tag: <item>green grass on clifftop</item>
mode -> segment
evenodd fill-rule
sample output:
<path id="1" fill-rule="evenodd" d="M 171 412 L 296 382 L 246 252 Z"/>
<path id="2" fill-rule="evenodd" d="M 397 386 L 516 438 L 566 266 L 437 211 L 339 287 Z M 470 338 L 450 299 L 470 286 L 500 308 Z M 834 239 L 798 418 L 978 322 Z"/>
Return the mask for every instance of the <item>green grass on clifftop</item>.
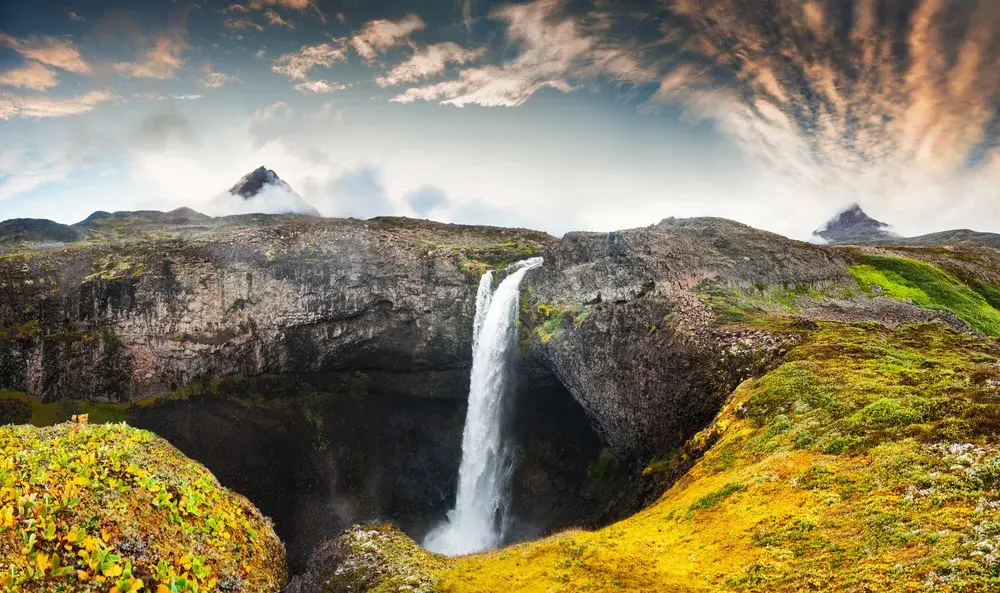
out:
<path id="1" fill-rule="evenodd" d="M 12 593 L 89 592 L 113 593 L 234 591 L 271 593 L 283 586 L 286 575 L 284 550 L 269 522 L 246 499 L 221 487 L 212 474 L 151 433 L 120 424 L 92 425 L 72 423 L 49 427 L 9 426 L 0 428 L 0 590 Z"/>
<path id="2" fill-rule="evenodd" d="M 907 258 L 865 254 L 862 263 L 851 267 L 851 272 L 863 290 L 873 294 L 877 292 L 894 299 L 909 301 L 920 307 L 950 312 L 978 331 L 991 336 L 1000 336 L 1000 312 L 991 305 L 984 296 L 952 275 L 930 264 Z"/>

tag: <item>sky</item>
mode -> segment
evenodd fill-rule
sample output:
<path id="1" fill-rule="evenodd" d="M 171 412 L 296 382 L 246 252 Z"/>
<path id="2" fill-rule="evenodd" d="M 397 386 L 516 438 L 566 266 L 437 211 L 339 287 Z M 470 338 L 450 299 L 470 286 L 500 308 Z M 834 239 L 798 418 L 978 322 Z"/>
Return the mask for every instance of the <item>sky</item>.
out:
<path id="1" fill-rule="evenodd" d="M 558 234 L 574 230 L 603 231 L 654 224 L 665 217 L 722 216 L 797 238 L 807 238 L 823 221 L 855 202 L 906 236 L 954 227 L 1000 232 L 1000 3 L 996 0 L 809 0 L 511 1 L 247 0 L 241 3 L 207 1 L 39 0 L 0 3 L 0 218 L 30 217 L 77 223 L 95 210 L 211 208 L 241 176 L 262 165 L 273 170 L 325 216 L 411 216 L 448 222 L 532 227 Z"/>

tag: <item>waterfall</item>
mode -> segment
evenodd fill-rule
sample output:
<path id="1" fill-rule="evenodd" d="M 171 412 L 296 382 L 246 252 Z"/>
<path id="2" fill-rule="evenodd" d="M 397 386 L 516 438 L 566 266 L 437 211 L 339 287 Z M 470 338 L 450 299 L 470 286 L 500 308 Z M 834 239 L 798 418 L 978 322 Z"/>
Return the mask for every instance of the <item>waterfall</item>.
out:
<path id="1" fill-rule="evenodd" d="M 473 359 L 468 407 L 463 436 L 458 490 L 455 508 L 449 512 L 447 521 L 430 532 L 424 541 L 424 546 L 431 551 L 452 555 L 470 553 L 496 547 L 500 543 L 508 502 L 507 492 L 511 462 L 501 431 L 502 398 L 504 393 L 505 366 L 510 348 L 515 339 L 519 302 L 519 285 L 527 271 L 541 264 L 542 258 L 532 258 L 512 265 L 506 270 L 510 273 L 492 292 L 492 272 L 485 273 L 478 288 L 473 340 Z"/>

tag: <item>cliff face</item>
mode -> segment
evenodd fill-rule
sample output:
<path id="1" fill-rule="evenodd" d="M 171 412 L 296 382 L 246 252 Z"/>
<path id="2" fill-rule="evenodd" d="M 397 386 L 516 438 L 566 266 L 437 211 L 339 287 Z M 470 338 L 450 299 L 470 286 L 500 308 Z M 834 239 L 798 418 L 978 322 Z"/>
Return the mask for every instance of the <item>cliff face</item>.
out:
<path id="1" fill-rule="evenodd" d="M 723 219 L 668 219 L 649 227 L 609 233 L 571 233 L 546 248 L 544 265 L 527 275 L 522 301 L 522 345 L 536 363 L 554 373 L 590 414 L 603 438 L 621 455 L 645 460 L 672 450 L 711 421 L 725 397 L 743 380 L 762 373 L 779 360 L 794 339 L 753 323 L 755 314 L 848 321 L 871 320 L 890 324 L 941 319 L 960 327 L 963 323 L 944 310 L 925 309 L 860 290 L 851 270 L 860 256 L 852 250 L 803 243 Z"/>
<path id="2" fill-rule="evenodd" d="M 192 382 L 219 376 L 366 369 L 411 373 L 459 369 L 468 367 L 477 268 L 536 252 L 552 238 L 539 232 L 455 226 L 388 219 L 368 221 L 311 219 L 295 216 L 216 218 L 217 227 L 204 229 L 144 228 L 136 235 L 78 243 L 61 248 L 8 254 L 0 259 L 0 387 L 54 399 L 73 396 L 100 401 L 130 401 L 167 392 Z M 427 389 L 422 396 L 446 395 L 449 389 Z"/>

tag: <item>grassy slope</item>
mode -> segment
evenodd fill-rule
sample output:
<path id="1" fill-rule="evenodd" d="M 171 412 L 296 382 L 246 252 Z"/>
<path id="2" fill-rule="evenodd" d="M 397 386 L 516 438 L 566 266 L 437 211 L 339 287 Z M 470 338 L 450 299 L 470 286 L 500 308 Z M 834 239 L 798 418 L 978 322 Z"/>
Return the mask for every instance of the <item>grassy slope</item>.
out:
<path id="1" fill-rule="evenodd" d="M 151 433 L 118 424 L 94 425 L 62 424 L 53 427 L 9 426 L 0 428 L 0 589 L 14 593 L 93 591 L 120 593 L 146 591 L 165 593 L 228 590 L 274 592 L 285 582 L 284 550 L 268 521 L 244 498 L 221 487 L 212 474 Z"/>
<path id="2" fill-rule="evenodd" d="M 459 593 L 473 591 L 787 591 L 818 590 L 917 591 L 935 583 L 940 590 L 979 591 L 1000 586 L 1000 446 L 996 445 L 1000 415 L 1000 351 L 988 341 L 955 332 L 939 324 L 902 327 L 892 332 L 879 326 L 826 323 L 793 350 L 785 364 L 761 378 L 744 383 L 731 396 L 714 425 L 694 439 L 709 448 L 697 465 L 655 504 L 625 521 L 594 532 L 575 531 L 493 552 L 455 559 L 437 573 L 440 591 Z"/>
<path id="3" fill-rule="evenodd" d="M 885 295 L 898 300 L 909 300 L 919 307 L 949 311 L 978 331 L 990 336 L 1000 336 L 1000 312 L 994 307 L 1000 304 L 1000 293 L 992 286 L 980 284 L 971 288 L 957 278 L 935 266 L 909 258 L 867 254 L 862 256 L 864 263 L 852 267 L 851 272 L 863 290 L 870 292 L 877 290 Z"/>

